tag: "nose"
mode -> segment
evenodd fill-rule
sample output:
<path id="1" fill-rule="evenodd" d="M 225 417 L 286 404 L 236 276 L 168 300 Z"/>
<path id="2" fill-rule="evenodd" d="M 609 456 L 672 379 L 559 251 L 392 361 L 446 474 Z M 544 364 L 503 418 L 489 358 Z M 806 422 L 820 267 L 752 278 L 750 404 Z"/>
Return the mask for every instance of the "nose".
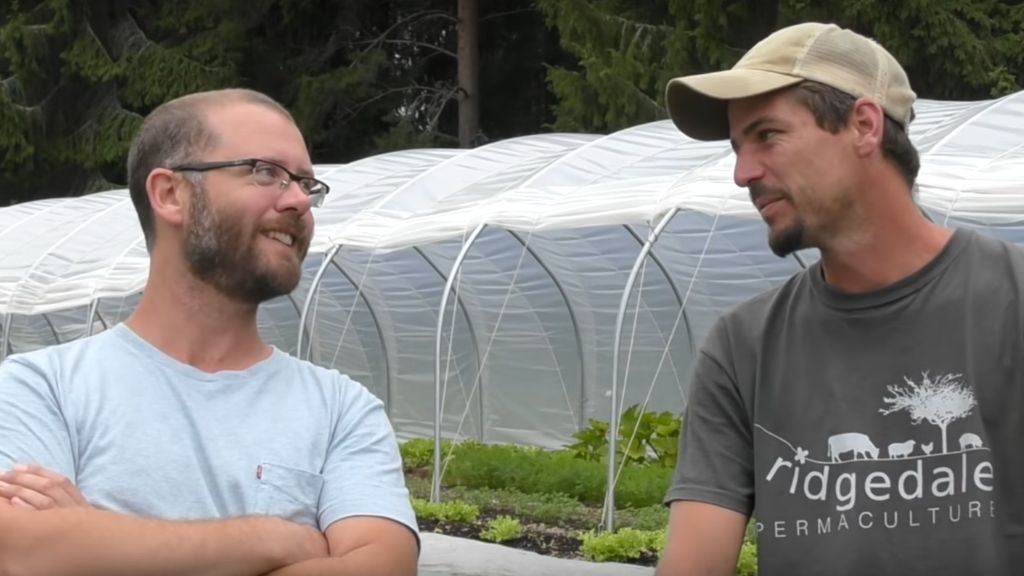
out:
<path id="1" fill-rule="evenodd" d="M 756 157 L 753 153 L 740 148 L 736 153 L 736 163 L 734 169 L 734 181 L 737 186 L 744 188 L 748 187 L 759 180 L 764 176 L 764 169 L 763 165 Z"/>

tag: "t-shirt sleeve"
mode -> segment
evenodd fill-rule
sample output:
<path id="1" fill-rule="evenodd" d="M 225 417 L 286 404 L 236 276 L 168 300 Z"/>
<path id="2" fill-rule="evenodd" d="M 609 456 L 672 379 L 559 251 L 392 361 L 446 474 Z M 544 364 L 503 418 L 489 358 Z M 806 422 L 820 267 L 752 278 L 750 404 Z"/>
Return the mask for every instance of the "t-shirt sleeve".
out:
<path id="1" fill-rule="evenodd" d="M 746 409 L 736 384 L 708 346 L 716 347 L 713 340 L 716 331 L 720 333 L 723 326 L 719 325 L 698 356 L 692 379 L 680 440 L 679 455 L 673 479 L 665 499 L 666 504 L 678 500 L 700 501 L 724 507 L 749 516 L 754 508 L 753 440 Z"/>
<path id="2" fill-rule="evenodd" d="M 19 463 L 37 464 L 63 475 L 75 482 L 75 468 L 68 427 L 62 411 L 56 385 L 40 365 L 21 356 L 13 356 L 0 364 L 0 470 L 7 470 Z"/>
<path id="3" fill-rule="evenodd" d="M 383 403 L 362 386 L 348 379 L 343 385 L 344 390 L 340 417 L 336 423 L 329 446 L 323 473 L 324 481 L 319 510 L 319 522 L 321 530 L 326 531 L 329 525 L 341 519 L 353 516 L 374 516 L 392 519 L 409 527 L 418 536 L 418 527 L 404 479 L 401 457 L 393 430 L 384 410 Z"/>

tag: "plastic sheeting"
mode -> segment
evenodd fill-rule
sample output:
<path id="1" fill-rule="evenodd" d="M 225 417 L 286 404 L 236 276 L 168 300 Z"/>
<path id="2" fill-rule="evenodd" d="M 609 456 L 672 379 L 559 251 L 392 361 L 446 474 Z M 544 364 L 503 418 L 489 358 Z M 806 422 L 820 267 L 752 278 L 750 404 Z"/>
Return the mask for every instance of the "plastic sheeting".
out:
<path id="1" fill-rule="evenodd" d="M 665 120 L 606 135 L 546 134 L 500 141 L 471 150 L 412 150 L 379 155 L 345 165 L 317 165 L 316 173 L 333 187 L 324 205 L 316 211 L 317 229 L 302 282 L 293 294 L 267 303 L 260 310 L 260 329 L 274 345 L 353 375 L 383 399 L 401 437 L 433 434 L 436 329 L 442 319 L 441 370 L 444 398 L 441 419 L 444 436 L 550 446 L 562 445 L 591 418 L 609 419 L 613 354 L 618 354 L 621 407 L 643 402 L 649 409 L 681 411 L 694 352 L 712 323 L 725 309 L 774 286 L 801 268 L 795 258 L 777 259 L 766 247 L 764 225 L 732 178 L 734 158 L 726 142 L 691 142 Z M 148 257 L 127 191 L 119 190 L 78 198 L 46 200 L 0 209 L 0 339 L 6 346 L 0 356 L 79 338 L 118 323 L 130 313 L 146 280 Z M 980 103 L 921 101 L 910 133 L 923 158 L 918 190 L 920 204 L 933 219 L 954 226 L 972 226 L 1016 242 L 1024 242 L 1024 92 Z M 628 276 L 652 226 L 678 209 L 640 268 L 615 349 L 616 317 Z M 439 310 L 446 281 L 467 237 L 484 226 L 453 281 L 453 293 L 445 310 Z M 301 314 L 320 266 L 323 278 L 311 302 L 302 351 L 297 350 Z M 324 264 L 325 254 L 339 245 L 335 258 Z M 817 255 L 805 251 L 801 259 L 810 263 Z"/>

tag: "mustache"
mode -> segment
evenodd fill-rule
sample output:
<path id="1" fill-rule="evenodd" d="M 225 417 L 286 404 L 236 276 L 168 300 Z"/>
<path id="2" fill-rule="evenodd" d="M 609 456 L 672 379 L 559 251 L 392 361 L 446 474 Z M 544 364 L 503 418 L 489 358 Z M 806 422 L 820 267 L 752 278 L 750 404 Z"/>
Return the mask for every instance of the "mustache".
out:
<path id="1" fill-rule="evenodd" d="M 789 197 L 785 190 L 781 188 L 769 186 L 760 182 L 756 182 L 748 186 L 748 192 L 752 203 L 757 205 L 759 198 L 766 195 L 781 198 L 788 198 Z"/>
<path id="2" fill-rule="evenodd" d="M 298 239 L 305 241 L 310 239 L 311 232 L 310 227 L 301 217 L 292 215 L 283 216 L 265 224 L 264 228 L 274 229 L 284 231 L 294 236 Z"/>

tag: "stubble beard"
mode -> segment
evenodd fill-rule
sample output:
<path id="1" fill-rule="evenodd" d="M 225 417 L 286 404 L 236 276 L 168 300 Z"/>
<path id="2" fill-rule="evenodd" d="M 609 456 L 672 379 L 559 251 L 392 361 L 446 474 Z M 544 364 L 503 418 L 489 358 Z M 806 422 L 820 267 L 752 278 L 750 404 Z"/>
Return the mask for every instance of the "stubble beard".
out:
<path id="1" fill-rule="evenodd" d="M 788 227 L 778 231 L 770 231 L 768 241 L 769 247 L 776 256 L 781 257 L 786 257 L 804 247 L 804 225 L 798 222 Z"/>
<path id="2" fill-rule="evenodd" d="M 295 289 L 300 279 L 305 250 L 301 250 L 295 270 L 279 271 L 269 270 L 256 250 L 257 238 L 248 238 L 238 220 L 231 221 L 220 216 L 210 207 L 206 190 L 197 184 L 189 210 L 189 220 L 185 242 L 185 256 L 189 269 L 196 278 L 213 287 L 230 298 L 240 302 L 255 305 L 289 293 Z"/>
<path id="3" fill-rule="evenodd" d="M 772 229 L 769 223 L 768 244 L 774 254 L 780 257 L 785 257 L 798 250 L 804 248 L 805 232 L 805 227 L 797 214 L 796 219 L 791 225 L 778 230 Z M 780 188 L 770 187 L 759 182 L 755 182 L 749 186 L 749 192 L 752 203 L 756 204 L 757 199 L 764 194 L 772 194 L 781 198 L 781 201 L 789 202 L 793 208 L 790 195 Z"/>

